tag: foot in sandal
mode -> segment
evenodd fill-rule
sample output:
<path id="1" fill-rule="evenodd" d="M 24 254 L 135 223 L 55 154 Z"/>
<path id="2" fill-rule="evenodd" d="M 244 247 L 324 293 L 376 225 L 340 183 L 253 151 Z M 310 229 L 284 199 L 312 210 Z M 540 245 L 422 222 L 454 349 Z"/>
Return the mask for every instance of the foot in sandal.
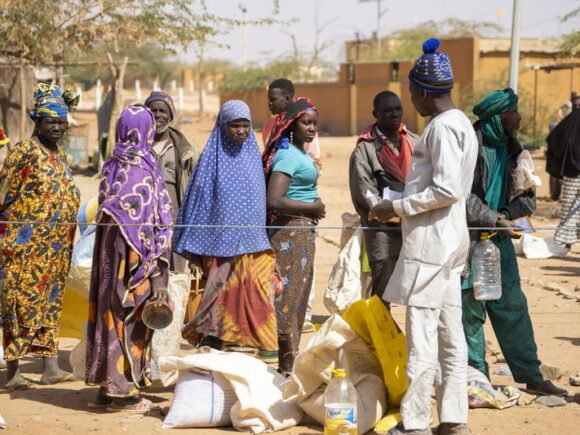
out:
<path id="1" fill-rule="evenodd" d="M 150 411 L 158 409 L 158 406 L 155 405 L 149 400 L 138 396 L 134 398 L 122 399 L 117 398 L 112 401 L 111 405 L 107 407 L 107 410 L 114 412 L 121 412 L 146 413 Z"/>
<path id="2" fill-rule="evenodd" d="M 102 387 L 100 387 L 95 401 L 87 403 L 88 408 L 95 409 L 102 408 L 106 408 L 112 405 L 113 399 L 107 396 L 105 389 Z"/>

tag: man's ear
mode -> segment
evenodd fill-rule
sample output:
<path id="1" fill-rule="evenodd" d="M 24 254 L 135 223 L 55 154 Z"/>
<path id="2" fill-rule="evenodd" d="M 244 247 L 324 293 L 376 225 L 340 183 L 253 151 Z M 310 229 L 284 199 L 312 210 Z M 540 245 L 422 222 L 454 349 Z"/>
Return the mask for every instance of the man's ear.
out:
<path id="1" fill-rule="evenodd" d="M 374 118 L 378 120 L 378 117 L 376 113 L 376 110 L 373 109 L 372 114 Z"/>

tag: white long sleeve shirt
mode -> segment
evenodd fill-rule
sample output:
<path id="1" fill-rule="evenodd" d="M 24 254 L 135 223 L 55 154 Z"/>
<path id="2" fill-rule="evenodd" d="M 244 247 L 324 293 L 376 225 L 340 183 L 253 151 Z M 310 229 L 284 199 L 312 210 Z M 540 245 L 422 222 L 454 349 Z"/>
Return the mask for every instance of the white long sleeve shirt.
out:
<path id="1" fill-rule="evenodd" d="M 439 309 L 443 304 L 461 305 L 460 285 L 457 270 L 462 269 L 467 259 L 469 244 L 466 216 L 466 201 L 471 189 L 478 148 L 476 135 L 469 119 L 459 110 L 453 108 L 433 118 L 416 144 L 410 171 L 407 177 L 403 198 L 393 202 L 395 213 L 402 218 L 403 247 L 392 277 L 383 295 L 383 299 L 396 304 Z"/>

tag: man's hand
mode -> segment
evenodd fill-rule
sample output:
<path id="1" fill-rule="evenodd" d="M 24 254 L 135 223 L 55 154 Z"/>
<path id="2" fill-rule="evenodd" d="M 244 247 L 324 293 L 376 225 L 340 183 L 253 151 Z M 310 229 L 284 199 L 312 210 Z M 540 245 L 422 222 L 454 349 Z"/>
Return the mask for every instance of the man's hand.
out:
<path id="1" fill-rule="evenodd" d="M 373 219 L 381 221 L 387 221 L 397 215 L 394 211 L 392 201 L 386 200 L 381 200 L 379 203 L 372 207 L 369 214 Z"/>
<path id="2" fill-rule="evenodd" d="M 508 237 L 517 239 L 521 237 L 521 232 L 517 232 L 519 227 L 515 227 L 514 223 L 503 216 L 501 216 L 496 223 L 496 228 L 509 228 L 505 230 L 501 229 L 498 234 L 506 234 Z"/>

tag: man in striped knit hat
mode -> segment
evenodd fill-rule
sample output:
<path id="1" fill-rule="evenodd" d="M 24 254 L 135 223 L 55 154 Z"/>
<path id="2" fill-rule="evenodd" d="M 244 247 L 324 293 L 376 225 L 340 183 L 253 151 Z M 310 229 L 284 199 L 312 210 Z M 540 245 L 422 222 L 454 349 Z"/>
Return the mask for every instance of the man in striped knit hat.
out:
<path id="1" fill-rule="evenodd" d="M 403 246 L 393 274 L 383 295 L 385 302 L 407 306 L 406 319 L 406 331 L 408 350 L 407 373 L 410 385 L 401 403 L 402 424 L 393 430 L 393 434 L 430 435 L 431 392 L 440 372 L 440 379 L 437 383 L 437 397 L 440 425 L 437 431 L 439 435 L 467 434 L 468 403 L 467 398 L 467 349 L 462 327 L 462 317 L 460 276 L 466 262 L 469 245 L 469 237 L 466 220 L 466 201 L 469 196 L 477 154 L 477 140 L 470 121 L 452 102 L 450 94 L 453 84 L 453 74 L 449 58 L 443 53 L 437 51 L 439 40 L 429 38 L 423 45 L 424 54 L 418 59 L 409 74 L 410 90 L 413 104 L 421 116 L 430 117 L 430 121 L 416 144 L 402 199 L 392 201 L 384 200 L 371 209 L 372 214 L 383 220 L 396 216 L 401 217 Z"/>

